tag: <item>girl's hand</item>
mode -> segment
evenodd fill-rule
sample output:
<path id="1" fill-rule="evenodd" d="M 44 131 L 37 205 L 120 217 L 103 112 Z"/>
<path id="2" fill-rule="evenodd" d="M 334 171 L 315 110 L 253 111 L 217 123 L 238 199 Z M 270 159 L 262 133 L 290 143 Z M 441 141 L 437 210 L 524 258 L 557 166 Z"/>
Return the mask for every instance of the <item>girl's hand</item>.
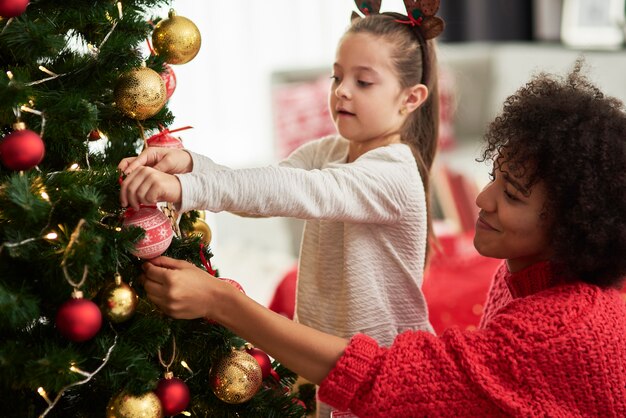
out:
<path id="1" fill-rule="evenodd" d="M 162 201 L 180 204 L 182 196 L 182 187 L 177 177 L 171 174 L 167 174 L 150 167 L 139 167 L 127 176 L 123 181 L 121 185 L 120 196 L 120 202 L 123 207 L 131 206 L 133 209 L 138 210 L 141 204 L 152 205 Z"/>
<path id="2" fill-rule="evenodd" d="M 170 174 L 181 174 L 190 172 L 193 167 L 193 161 L 190 154 L 184 150 L 178 149 L 155 147 L 147 147 L 139 156 L 124 158 L 118 165 L 118 169 L 126 175 L 129 175 L 139 168 L 144 166 L 151 167 L 162 172 Z"/>
<path id="3" fill-rule="evenodd" d="M 231 287 L 230 285 L 217 279 L 190 263 L 172 258 L 161 256 L 143 264 L 144 273 L 141 278 L 148 297 L 162 311 L 169 316 L 179 319 L 211 318 L 220 299 L 217 295 L 225 288 Z"/>

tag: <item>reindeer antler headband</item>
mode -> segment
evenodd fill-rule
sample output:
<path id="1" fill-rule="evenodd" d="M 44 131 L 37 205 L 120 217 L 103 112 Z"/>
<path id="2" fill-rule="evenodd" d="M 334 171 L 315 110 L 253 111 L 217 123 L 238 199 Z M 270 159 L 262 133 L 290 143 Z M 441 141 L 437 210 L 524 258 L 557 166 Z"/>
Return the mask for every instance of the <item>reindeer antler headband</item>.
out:
<path id="1" fill-rule="evenodd" d="M 435 38 L 443 32 L 445 25 L 444 21 L 435 15 L 440 6 L 440 0 L 404 0 L 404 4 L 407 12 L 406 20 L 401 14 L 393 13 L 382 13 L 394 16 L 402 16 L 394 21 L 411 26 L 422 48 L 423 67 L 422 82 L 427 85 L 430 75 L 430 65 L 428 60 L 427 45 L 426 41 Z M 357 7 L 365 16 L 379 14 L 382 0 L 355 0 Z M 353 17 L 359 17 L 357 13 L 353 11 Z"/>
<path id="2" fill-rule="evenodd" d="M 404 0 L 404 4 L 407 12 L 407 20 L 396 20 L 398 23 L 407 24 L 417 29 L 424 40 L 432 39 L 438 36 L 443 32 L 445 24 L 443 20 L 435 15 L 439 8 L 440 0 Z M 382 0 L 355 0 L 358 9 L 365 15 L 379 14 Z"/>

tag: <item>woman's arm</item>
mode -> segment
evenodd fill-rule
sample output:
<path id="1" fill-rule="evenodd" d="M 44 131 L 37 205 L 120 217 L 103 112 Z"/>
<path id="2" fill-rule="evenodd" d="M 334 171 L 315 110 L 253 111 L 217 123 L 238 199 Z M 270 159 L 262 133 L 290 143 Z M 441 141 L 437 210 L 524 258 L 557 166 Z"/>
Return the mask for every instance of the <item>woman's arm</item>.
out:
<path id="1" fill-rule="evenodd" d="M 347 340 L 324 333 L 294 322 L 264 307 L 248 297 L 231 285 L 215 278 L 204 271 L 187 262 L 165 257 L 160 257 L 144 264 L 143 282 L 148 296 L 164 313 L 178 319 L 210 318 L 225 326 L 241 337 L 268 353 L 294 372 L 315 383 L 321 382 L 333 367 L 342 354 L 348 344 Z"/>

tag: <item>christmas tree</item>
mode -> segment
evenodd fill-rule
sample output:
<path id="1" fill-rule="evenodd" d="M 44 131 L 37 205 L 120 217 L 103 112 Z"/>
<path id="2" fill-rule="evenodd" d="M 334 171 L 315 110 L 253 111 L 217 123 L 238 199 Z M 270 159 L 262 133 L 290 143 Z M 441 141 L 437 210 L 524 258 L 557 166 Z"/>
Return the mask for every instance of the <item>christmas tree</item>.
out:
<path id="1" fill-rule="evenodd" d="M 45 0 L 0 0 L 0 399 L 0 417 L 156 417 L 179 414 L 202 417 L 293 417 L 305 415 L 312 400 L 312 387 L 302 386 L 294 392 L 295 375 L 220 325 L 207 320 L 181 321 L 166 317 L 148 301 L 138 280 L 143 260 L 161 254 L 184 259 L 215 273 L 211 266 L 210 230 L 197 211 L 180 216 L 166 203 L 133 211 L 120 208 L 118 162 L 125 157 L 135 155 L 145 146 L 183 146 L 168 128 L 175 120 L 166 103 L 176 83 L 171 65 L 189 62 L 200 49 L 200 35 L 192 21 L 171 12 L 167 17 L 157 14 L 171 5 L 169 0 L 76 0 L 68 2 Z"/>

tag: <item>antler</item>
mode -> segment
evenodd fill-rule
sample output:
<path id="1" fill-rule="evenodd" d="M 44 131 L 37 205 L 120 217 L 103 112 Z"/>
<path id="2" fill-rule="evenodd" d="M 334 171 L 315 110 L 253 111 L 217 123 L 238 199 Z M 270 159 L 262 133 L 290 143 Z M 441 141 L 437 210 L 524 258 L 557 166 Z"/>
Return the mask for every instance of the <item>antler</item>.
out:
<path id="1" fill-rule="evenodd" d="M 440 0 L 404 0 L 404 4 L 406 8 L 408 17 L 412 25 L 420 26 L 422 35 L 426 40 L 434 38 L 443 32 L 445 25 L 443 20 L 435 15 L 439 8 Z"/>
<path id="2" fill-rule="evenodd" d="M 355 0 L 358 9 L 365 15 L 378 14 L 380 10 L 382 0 Z"/>

